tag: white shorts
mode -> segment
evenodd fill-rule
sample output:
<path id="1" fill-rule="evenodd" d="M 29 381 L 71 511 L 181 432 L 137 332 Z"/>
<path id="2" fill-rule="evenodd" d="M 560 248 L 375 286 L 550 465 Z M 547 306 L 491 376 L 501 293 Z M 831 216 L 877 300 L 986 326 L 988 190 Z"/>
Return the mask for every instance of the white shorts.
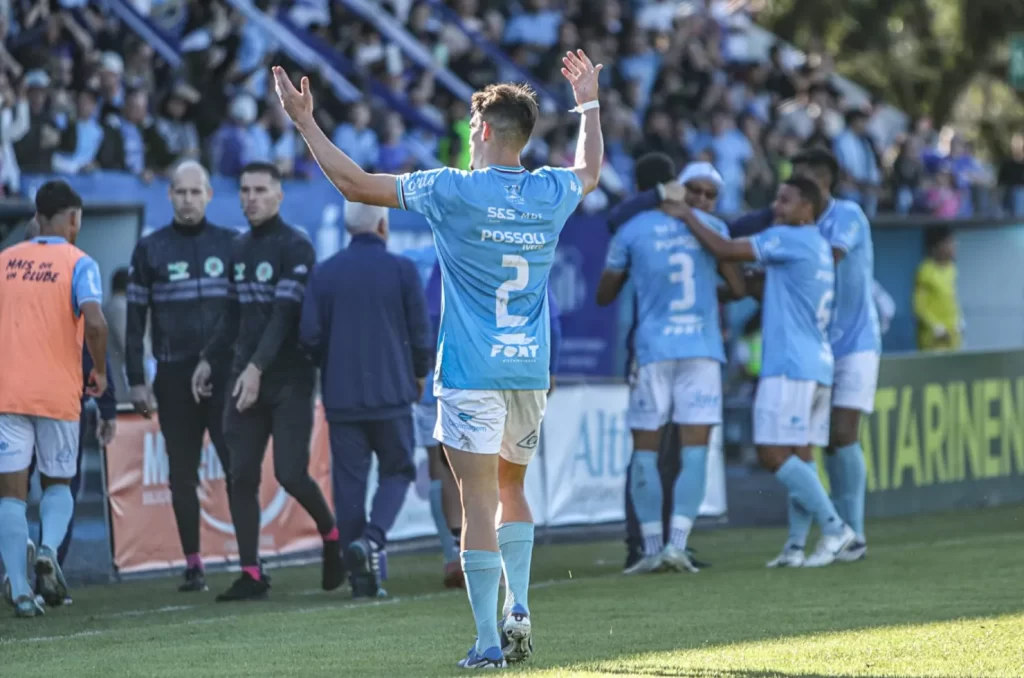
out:
<path id="1" fill-rule="evenodd" d="M 499 454 L 508 461 L 520 465 L 527 465 L 535 454 L 539 445 L 540 427 L 546 410 L 547 394 L 545 390 L 467 390 L 442 388 L 438 401 L 437 422 L 433 434 L 435 439 L 447 446 L 458 450 L 481 454 Z"/>
<path id="2" fill-rule="evenodd" d="M 0 473 L 14 473 L 26 470 L 31 464 L 33 452 L 37 453 L 39 473 L 49 477 L 65 479 L 75 477 L 79 447 L 80 422 L 56 420 L 48 418 L 15 414 L 0 414 Z"/>
<path id="3" fill-rule="evenodd" d="M 438 441 L 434 439 L 433 434 L 437 421 L 437 402 L 426 404 L 421 402 L 415 403 L 413 409 L 414 421 L 415 443 L 417 447 L 422 447 L 427 448 L 439 445 Z"/>
<path id="4" fill-rule="evenodd" d="M 722 420 L 722 401 L 721 364 L 716 360 L 704 358 L 652 362 L 639 368 L 631 389 L 627 423 L 631 430 L 656 431 L 671 420 L 675 425 L 719 425 Z"/>
<path id="5" fill-rule="evenodd" d="M 813 381 L 791 380 L 785 377 L 767 377 L 761 379 L 758 385 L 754 406 L 754 441 L 756 445 L 767 445 L 801 447 L 811 445 L 823 447 L 829 443 L 831 403 L 831 388 Z"/>
<path id="6" fill-rule="evenodd" d="M 835 361 L 834 372 L 834 381 L 832 393 L 832 408 L 852 409 L 869 414 L 873 412 L 878 380 L 880 357 L 878 353 L 868 351 L 849 354 Z"/>

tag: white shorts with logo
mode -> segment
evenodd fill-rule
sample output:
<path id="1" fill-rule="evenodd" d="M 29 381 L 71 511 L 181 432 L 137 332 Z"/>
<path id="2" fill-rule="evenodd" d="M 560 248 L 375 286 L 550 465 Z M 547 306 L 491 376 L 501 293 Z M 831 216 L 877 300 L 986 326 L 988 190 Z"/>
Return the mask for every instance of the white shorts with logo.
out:
<path id="1" fill-rule="evenodd" d="M 670 421 L 679 425 L 719 425 L 722 420 L 722 402 L 721 363 L 705 357 L 654 362 L 639 367 L 630 394 L 630 400 L 627 418 L 628 426 L 633 430 L 656 431 Z"/>
<path id="2" fill-rule="evenodd" d="M 873 410 L 878 380 L 880 357 L 878 353 L 868 351 L 850 354 L 836 360 L 834 370 L 834 381 L 832 393 L 832 407 L 837 408 L 851 409 L 870 414 Z"/>
<path id="3" fill-rule="evenodd" d="M 535 454 L 539 443 L 540 427 L 546 410 L 547 394 L 546 390 L 469 390 L 442 388 L 438 400 L 438 415 L 433 435 L 440 443 L 458 450 L 481 454 L 499 454 L 509 462 L 522 465 L 528 464 Z"/>
<path id="4" fill-rule="evenodd" d="M 65 479 L 74 477 L 77 469 L 77 458 L 79 451 L 80 422 L 58 420 L 42 417 L 13 414 L 0 414 L 0 473 L 14 473 L 26 470 L 31 464 L 33 453 L 37 454 L 37 463 L 40 473 L 48 477 Z"/>
<path id="5" fill-rule="evenodd" d="M 436 425 L 438 416 L 437 402 L 427 404 L 420 402 L 414 404 L 413 410 L 414 420 L 415 443 L 417 447 L 422 447 L 427 448 L 436 446 L 440 443 L 432 436 Z"/>
<path id="6" fill-rule="evenodd" d="M 831 403 L 831 388 L 814 381 L 793 380 L 780 376 L 762 378 L 759 382 L 754 404 L 754 441 L 756 445 L 765 445 L 802 447 L 811 445 L 824 447 L 829 443 Z"/>

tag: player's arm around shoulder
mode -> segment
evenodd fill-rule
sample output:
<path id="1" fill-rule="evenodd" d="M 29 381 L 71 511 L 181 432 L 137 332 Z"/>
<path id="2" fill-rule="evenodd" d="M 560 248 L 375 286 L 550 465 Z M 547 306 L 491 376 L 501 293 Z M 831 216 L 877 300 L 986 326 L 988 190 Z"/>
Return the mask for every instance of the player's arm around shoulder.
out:
<path id="1" fill-rule="evenodd" d="M 607 306 L 614 302 L 628 279 L 631 259 L 631 248 L 635 235 L 637 221 L 631 220 L 617 230 L 610 242 L 605 264 L 596 292 L 596 303 L 600 306 Z"/>
<path id="2" fill-rule="evenodd" d="M 721 262 L 733 262 L 756 261 L 757 257 L 750 239 L 744 238 L 733 240 L 728 238 L 727 231 L 720 232 L 707 224 L 697 213 L 684 203 L 666 203 L 663 208 L 667 213 L 683 221 L 690 232 L 707 251 L 716 259 Z"/>

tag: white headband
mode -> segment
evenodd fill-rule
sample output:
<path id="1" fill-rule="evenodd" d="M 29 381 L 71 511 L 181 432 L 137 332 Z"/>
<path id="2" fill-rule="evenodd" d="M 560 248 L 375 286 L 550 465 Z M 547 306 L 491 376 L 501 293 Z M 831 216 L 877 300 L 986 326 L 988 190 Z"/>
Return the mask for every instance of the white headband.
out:
<path id="1" fill-rule="evenodd" d="M 693 180 L 707 180 L 713 183 L 719 188 L 723 187 L 724 182 L 720 174 L 711 163 L 705 162 L 695 162 L 687 165 L 679 177 L 679 182 L 684 185 Z"/>

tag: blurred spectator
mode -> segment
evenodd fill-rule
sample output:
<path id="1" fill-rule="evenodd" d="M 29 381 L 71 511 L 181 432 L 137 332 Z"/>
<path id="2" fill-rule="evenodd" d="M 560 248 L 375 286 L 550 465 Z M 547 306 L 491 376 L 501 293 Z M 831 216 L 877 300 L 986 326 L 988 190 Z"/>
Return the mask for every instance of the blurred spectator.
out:
<path id="1" fill-rule="evenodd" d="M 915 135 L 907 137 L 901 144 L 892 169 L 891 184 L 894 197 L 894 207 L 899 213 L 906 214 L 913 210 L 918 192 L 921 187 L 924 173 L 919 137 Z"/>
<path id="2" fill-rule="evenodd" d="M 838 196 L 857 202 L 869 217 L 877 213 L 878 192 L 881 181 L 881 173 L 879 159 L 873 142 L 866 132 L 868 115 L 860 110 L 850 110 L 846 117 L 846 129 L 835 138 L 835 154 L 840 167 L 842 177 L 839 186 Z"/>
<path id="3" fill-rule="evenodd" d="M 1010 146 L 1010 155 L 1000 166 L 998 176 L 998 183 L 1004 189 L 1003 204 L 1004 208 L 1012 215 L 1018 217 L 1024 217 L 1024 133 L 1018 133 L 1013 135 Z"/>
<path id="4" fill-rule="evenodd" d="M 931 216 L 944 219 L 952 219 L 957 217 L 960 211 L 961 194 L 956 189 L 952 172 L 948 164 L 944 164 L 940 169 L 931 185 L 925 192 L 925 204 Z"/>
<path id="5" fill-rule="evenodd" d="M 676 136 L 672 121 L 667 112 L 662 109 L 652 109 L 648 112 L 644 129 L 643 143 L 634 151 L 634 158 L 654 152 L 661 152 L 671 157 L 676 167 L 684 167 L 690 160 L 689 154 L 683 144 L 682 140 Z"/>
<path id="6" fill-rule="evenodd" d="M 148 113 L 149 97 L 144 90 L 133 90 L 125 96 L 122 115 L 107 114 L 103 120 L 104 138 L 97 156 L 98 165 L 103 169 L 127 171 L 148 182 L 158 173 L 163 172 L 174 160 L 164 139 L 157 129 L 156 121 Z"/>
<path id="7" fill-rule="evenodd" d="M 100 97 L 100 115 L 102 119 L 110 115 L 119 115 L 125 100 L 125 88 L 123 83 L 124 65 L 122 57 L 115 53 L 110 52 L 103 54 L 99 71 Z"/>
<path id="8" fill-rule="evenodd" d="M 384 129 L 383 140 L 379 150 L 378 171 L 383 173 L 400 174 L 410 171 L 415 168 L 415 162 L 405 141 L 405 126 L 400 114 L 392 112 L 387 117 Z"/>
<path id="9" fill-rule="evenodd" d="M 30 129 L 30 108 L 24 93 L 16 93 L 6 73 L 0 71 L 0 195 L 16 194 L 20 189 L 20 169 L 14 146 Z"/>
<path id="10" fill-rule="evenodd" d="M 778 181 L 773 167 L 765 147 L 763 126 L 758 118 L 753 115 L 747 114 L 741 120 L 741 130 L 748 142 L 752 152 L 746 165 L 745 202 L 750 208 L 757 209 L 768 206 L 773 200 Z"/>
<path id="11" fill-rule="evenodd" d="M 746 165 L 753 155 L 753 149 L 747 137 L 736 128 L 734 119 L 727 111 L 720 109 L 713 113 L 709 148 L 713 155 L 713 163 L 725 182 L 718 203 L 718 211 L 726 215 L 734 215 L 743 211 L 743 199 Z"/>
<path id="12" fill-rule="evenodd" d="M 561 13 L 551 8 L 549 0 L 525 0 L 523 11 L 514 14 L 505 25 L 504 42 L 510 45 L 523 44 L 543 49 L 553 47 L 558 41 L 558 30 L 563 18 Z"/>
<path id="13" fill-rule="evenodd" d="M 22 173 L 47 173 L 53 170 L 52 158 L 58 150 L 74 150 L 62 142 L 61 125 L 53 114 L 50 104 L 50 78 L 43 70 L 33 70 L 26 74 L 24 81 L 29 110 L 29 129 L 13 146 Z"/>
<path id="14" fill-rule="evenodd" d="M 976 157 L 972 144 L 958 135 L 951 140 L 949 159 L 949 166 L 953 176 L 955 189 L 960 193 L 960 204 L 958 216 L 968 217 L 977 212 L 988 213 L 988 191 L 992 183 L 992 176 L 987 166 Z"/>
<path id="15" fill-rule="evenodd" d="M 358 102 L 352 106 L 349 112 L 349 121 L 339 125 L 333 135 L 333 143 L 343 151 L 365 170 L 370 171 L 375 171 L 380 159 L 380 153 L 377 134 L 369 125 L 371 117 L 370 107 L 365 102 Z"/>
<path id="16" fill-rule="evenodd" d="M 230 106 L 227 119 L 212 137 L 210 144 L 211 167 L 214 174 L 229 177 L 239 177 L 242 167 L 250 162 L 261 161 L 269 161 L 270 150 L 266 131 L 256 124 L 258 109 L 256 101 L 247 93 L 235 97 Z"/>
<path id="17" fill-rule="evenodd" d="M 293 174 L 297 154 L 296 137 L 292 124 L 275 96 L 268 104 L 264 113 L 255 129 L 257 135 L 262 137 L 259 145 L 265 144 L 266 156 L 278 169 L 283 176 L 289 177 Z"/>
<path id="18" fill-rule="evenodd" d="M 52 163 L 53 171 L 66 174 L 74 174 L 94 168 L 99 151 L 104 139 L 104 129 L 97 119 L 98 93 L 88 89 L 84 89 L 77 94 L 76 119 L 67 126 L 66 132 L 74 149 L 69 153 L 55 153 Z"/>
<path id="19" fill-rule="evenodd" d="M 169 153 L 179 160 L 186 159 L 199 159 L 201 150 L 199 134 L 195 124 L 190 118 L 190 108 L 200 102 L 200 95 L 195 89 L 184 83 L 178 83 L 163 103 L 162 112 L 157 121 L 157 129 L 167 145 Z"/>

